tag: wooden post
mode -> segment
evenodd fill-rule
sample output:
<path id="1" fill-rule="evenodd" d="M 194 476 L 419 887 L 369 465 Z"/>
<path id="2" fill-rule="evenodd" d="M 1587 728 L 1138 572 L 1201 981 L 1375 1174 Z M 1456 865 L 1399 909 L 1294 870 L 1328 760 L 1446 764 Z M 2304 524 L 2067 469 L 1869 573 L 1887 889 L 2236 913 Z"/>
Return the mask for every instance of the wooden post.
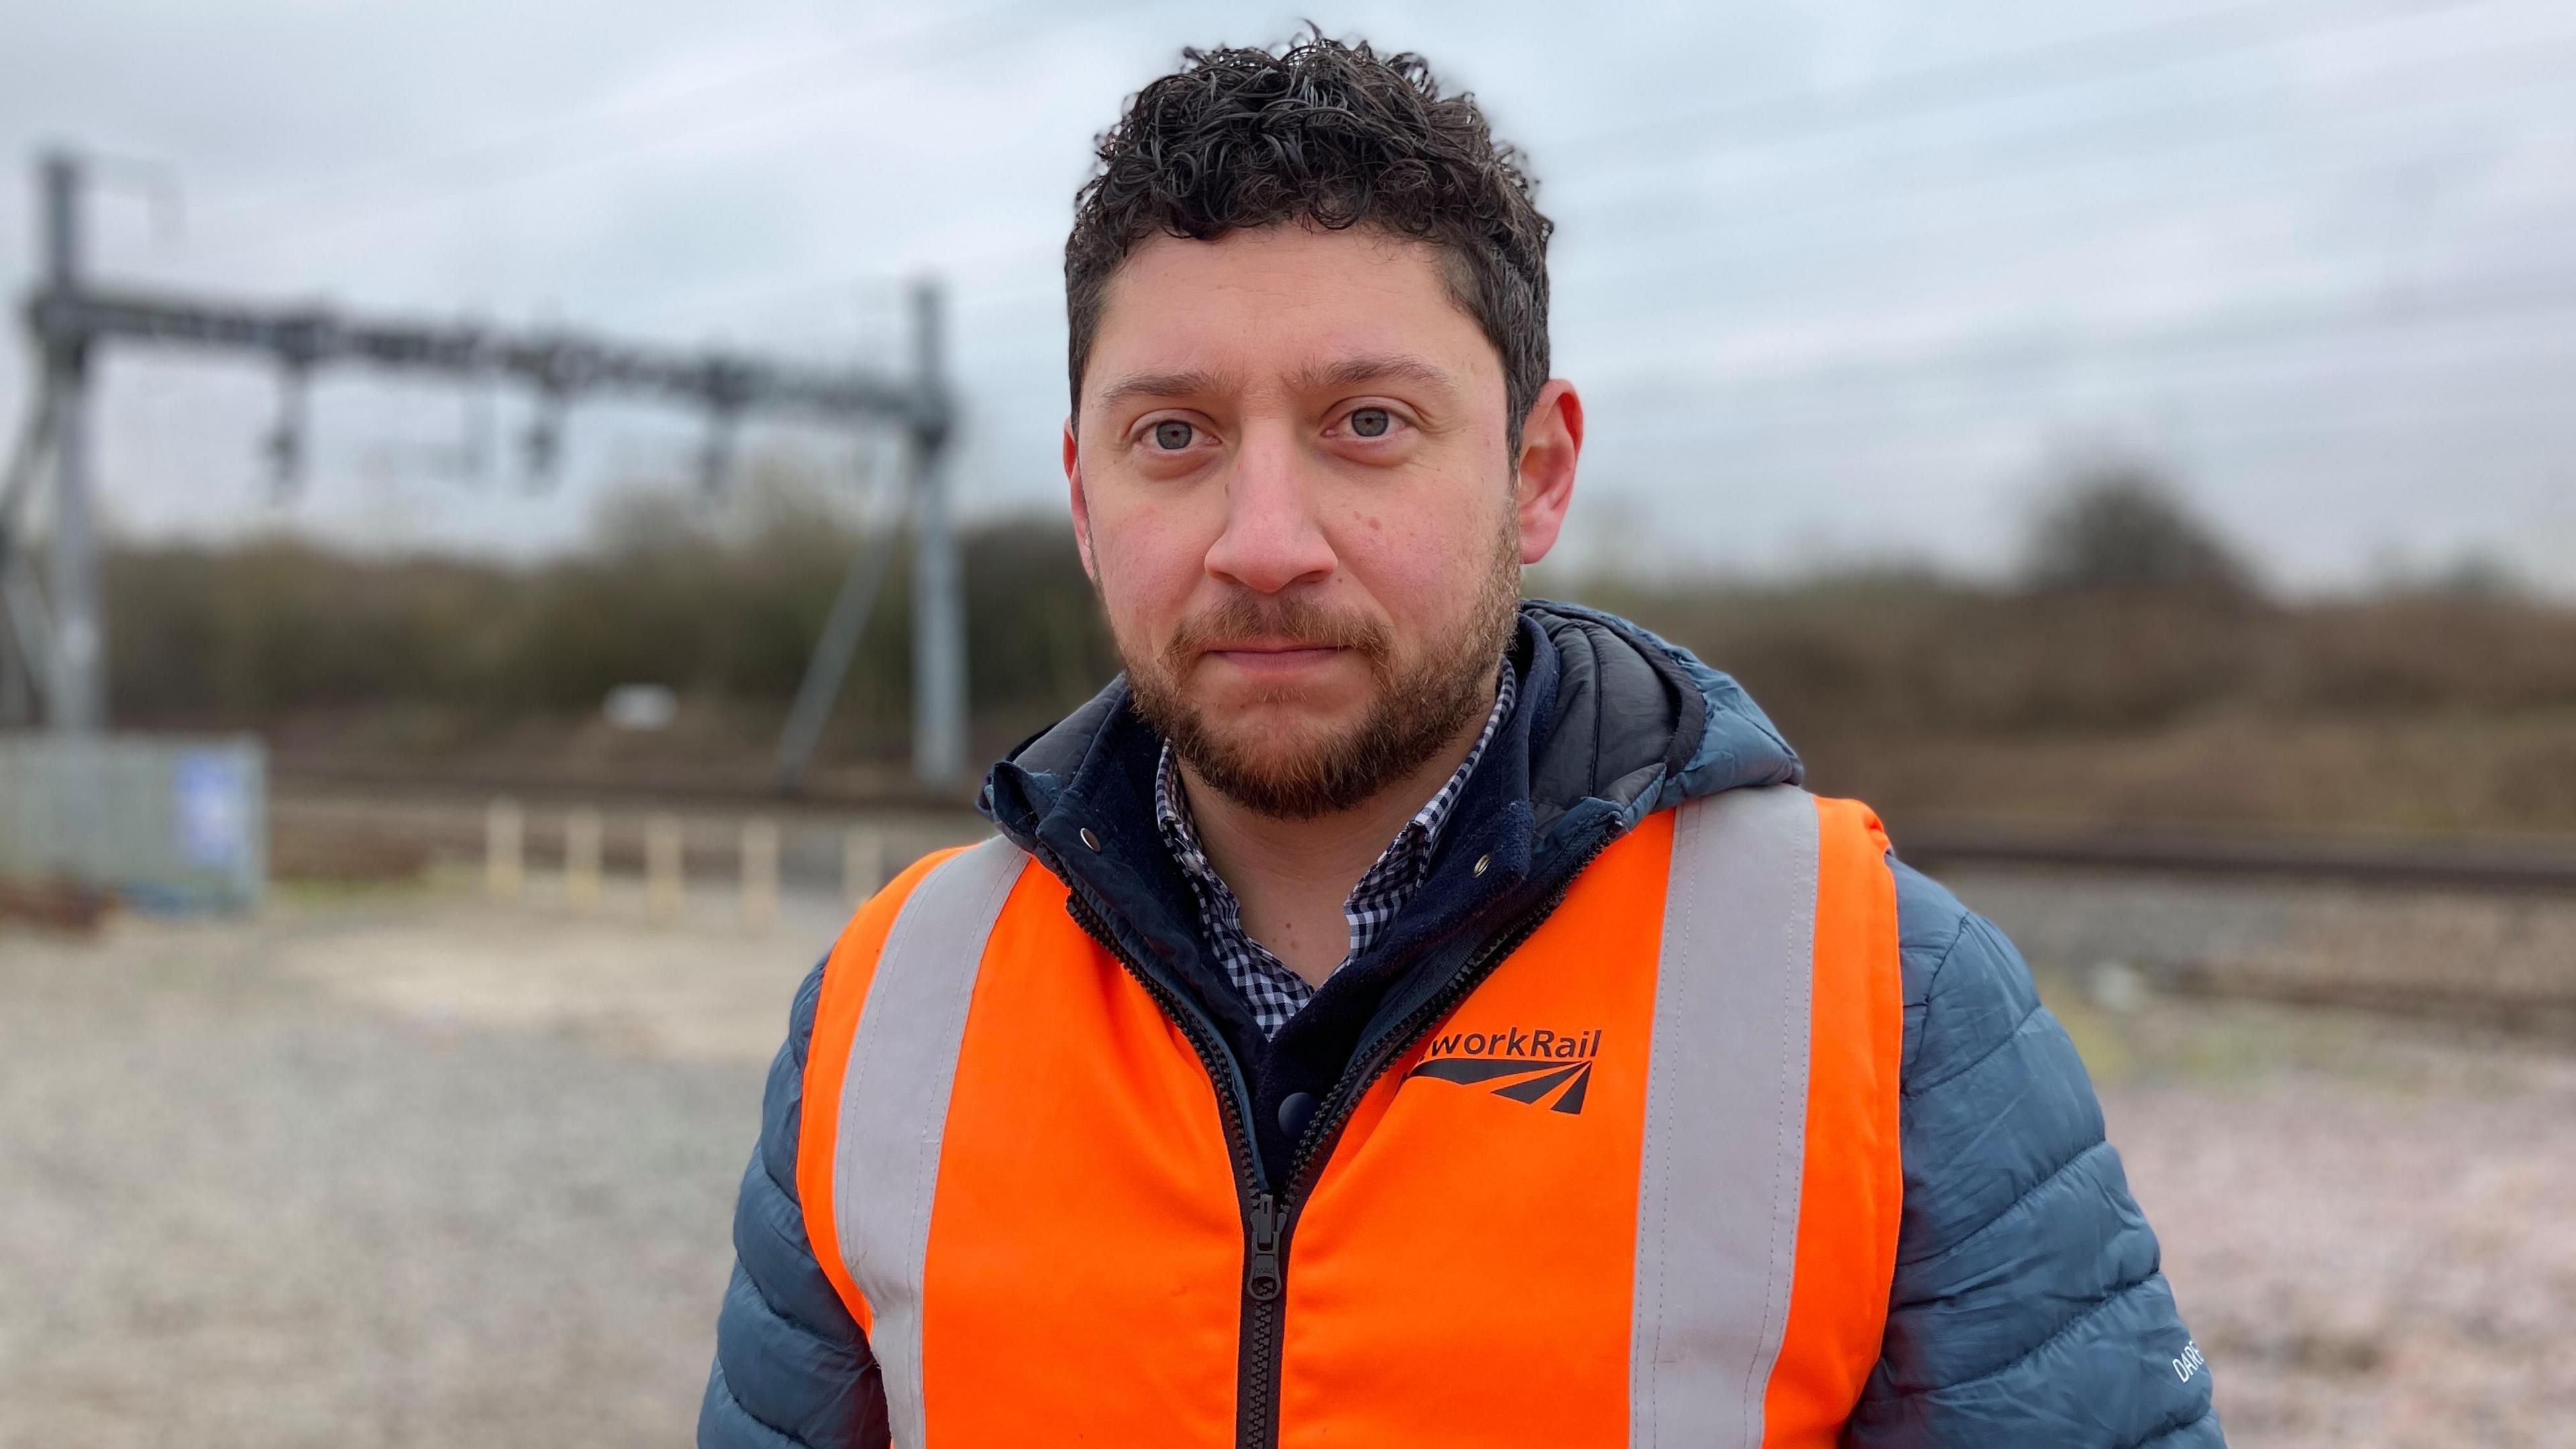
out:
<path id="1" fill-rule="evenodd" d="M 486 883 L 488 895 L 499 900 L 514 900 L 520 895 L 524 871 L 522 810 L 516 801 L 505 797 L 494 799 L 487 808 L 486 829 Z"/>
<path id="2" fill-rule="evenodd" d="M 776 923 L 779 910 L 779 865 L 780 833 L 775 821 L 755 816 L 742 823 L 739 851 L 743 918 L 748 926 L 757 931 L 766 931 Z"/>
<path id="3" fill-rule="evenodd" d="M 685 896 L 683 833 L 680 821 L 667 813 L 650 816 L 646 824 L 646 907 L 649 918 L 660 921 L 674 920 L 681 914 Z"/>
<path id="4" fill-rule="evenodd" d="M 599 812 L 586 806 L 569 811 L 565 825 L 564 887 L 567 904 L 575 911 L 586 912 L 596 909 L 601 899 L 603 824 Z"/>

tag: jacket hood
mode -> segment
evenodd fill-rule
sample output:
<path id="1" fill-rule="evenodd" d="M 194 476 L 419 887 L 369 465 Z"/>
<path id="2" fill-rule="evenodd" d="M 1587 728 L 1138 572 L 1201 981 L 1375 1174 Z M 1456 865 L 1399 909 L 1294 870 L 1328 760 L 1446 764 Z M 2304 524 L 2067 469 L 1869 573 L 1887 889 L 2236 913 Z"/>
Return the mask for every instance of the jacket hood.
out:
<path id="1" fill-rule="evenodd" d="M 1748 786 L 1801 782 L 1804 773 L 1796 755 L 1760 708 L 1733 679 L 1638 625 L 1598 610 L 1547 600 L 1524 600 L 1513 654 L 1523 682 L 1513 731 L 1525 753 L 1530 822 L 1541 837 L 1586 804 L 1605 803 L 1621 817 L 1622 828 L 1684 799 Z M 991 770 L 978 806 L 1006 832 L 1027 842 L 1076 781 L 1119 766 L 1107 757 L 1144 729 L 1131 711 L 1123 675 L 1059 723 L 1025 742 Z"/>

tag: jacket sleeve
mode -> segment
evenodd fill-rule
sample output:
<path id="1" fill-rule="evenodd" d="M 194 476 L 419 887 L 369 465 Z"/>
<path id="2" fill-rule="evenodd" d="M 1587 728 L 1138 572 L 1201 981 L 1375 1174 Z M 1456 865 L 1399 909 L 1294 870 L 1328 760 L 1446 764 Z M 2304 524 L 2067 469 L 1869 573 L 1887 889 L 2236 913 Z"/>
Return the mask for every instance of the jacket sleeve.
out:
<path id="1" fill-rule="evenodd" d="M 880 1371 L 861 1330 L 822 1271 L 805 1229 L 795 1187 L 804 1067 L 824 969 L 818 964 L 799 989 L 792 1006 L 788 1038 L 772 1064 L 765 1089 L 760 1139 L 740 1187 L 733 1228 L 736 1263 L 718 1316 L 715 1359 L 697 1427 L 699 1449 L 882 1449 L 889 1442 Z"/>
<path id="2" fill-rule="evenodd" d="M 1906 1004 L 1901 1116 L 1904 1204 L 1885 1345 L 1843 1441 L 1860 1449 L 1930 1446 L 2047 1446 L 2051 1449 L 2196 1449 L 2223 1445 L 2209 1380 L 2159 1269 L 2159 1245 L 2131 1195 L 2085 1071 L 2066 1032 L 2040 1003 L 2024 962 L 2000 932 L 1921 874 L 1895 861 Z"/>

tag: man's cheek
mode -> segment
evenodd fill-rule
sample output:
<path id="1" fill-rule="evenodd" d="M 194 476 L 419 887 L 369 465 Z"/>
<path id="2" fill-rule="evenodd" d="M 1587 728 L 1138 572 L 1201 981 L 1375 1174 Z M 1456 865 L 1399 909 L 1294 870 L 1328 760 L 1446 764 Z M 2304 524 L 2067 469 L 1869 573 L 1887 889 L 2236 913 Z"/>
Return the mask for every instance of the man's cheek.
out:
<path id="1" fill-rule="evenodd" d="M 1403 618 L 1438 617 L 1450 596 L 1472 585 L 1480 572 L 1475 560 L 1461 550 L 1455 521 L 1447 527 L 1388 517 L 1382 530 L 1370 532 L 1364 559 L 1353 559 L 1352 573 L 1381 606 Z"/>
<path id="2" fill-rule="evenodd" d="M 1130 655 L 1156 652 L 1171 630 L 1179 609 L 1177 599 L 1186 599 L 1186 586 L 1176 589 L 1172 580 L 1158 570 L 1159 559 L 1150 554 L 1142 555 L 1120 543 L 1107 543 L 1095 535 L 1095 552 L 1100 562 L 1100 597 L 1110 628 L 1122 650 Z"/>

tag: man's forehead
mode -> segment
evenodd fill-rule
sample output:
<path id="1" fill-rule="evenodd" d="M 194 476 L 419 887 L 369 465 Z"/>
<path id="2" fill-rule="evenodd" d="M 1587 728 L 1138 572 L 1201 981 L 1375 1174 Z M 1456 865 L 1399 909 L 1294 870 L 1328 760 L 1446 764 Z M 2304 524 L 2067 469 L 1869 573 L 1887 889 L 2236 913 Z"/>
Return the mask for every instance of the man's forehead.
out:
<path id="1" fill-rule="evenodd" d="M 1159 235 L 1139 247 L 1108 285 L 1085 383 L 1097 405 L 1112 405 L 1141 396 L 1195 396 L 1277 386 L 1299 391 L 1376 381 L 1455 391 L 1489 370 L 1499 377 L 1500 361 L 1475 320 L 1456 301 L 1437 247 L 1362 227 L 1344 233 L 1282 225 L 1203 241 Z"/>
<path id="2" fill-rule="evenodd" d="M 1238 367 L 1189 367 L 1135 371 L 1102 379 L 1099 403 L 1108 409 L 1139 399 L 1167 399 L 1230 395 L 1275 382 L 1291 393 L 1307 393 L 1373 385 L 1400 386 L 1454 395 L 1463 384 L 1454 370 L 1426 357 L 1397 352 L 1358 352 L 1339 357 L 1314 357 L 1277 370 L 1274 377 L 1255 377 Z"/>

